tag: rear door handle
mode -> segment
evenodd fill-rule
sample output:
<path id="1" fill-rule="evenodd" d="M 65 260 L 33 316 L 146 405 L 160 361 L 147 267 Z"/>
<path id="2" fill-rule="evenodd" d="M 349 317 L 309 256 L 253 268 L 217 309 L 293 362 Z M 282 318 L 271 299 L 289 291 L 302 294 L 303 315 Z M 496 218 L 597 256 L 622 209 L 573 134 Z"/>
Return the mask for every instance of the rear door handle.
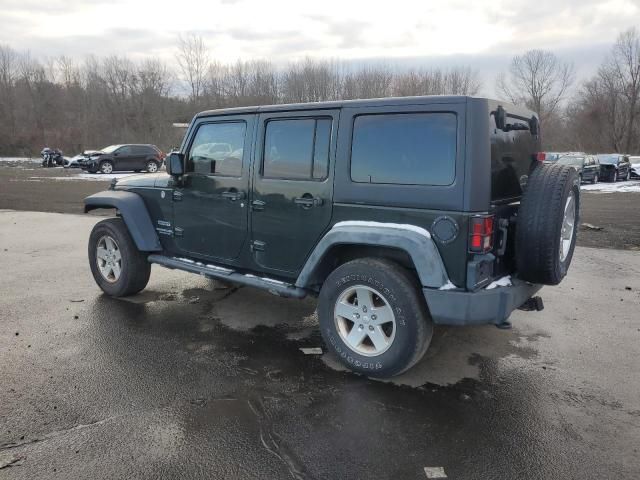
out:
<path id="1" fill-rule="evenodd" d="M 245 193 L 240 191 L 234 190 L 227 190 L 229 191 L 222 192 L 221 196 L 232 201 L 236 201 L 244 198 L 245 197 Z"/>
<path id="2" fill-rule="evenodd" d="M 300 197 L 294 198 L 294 203 L 300 205 L 304 208 L 311 208 L 315 206 L 320 206 L 323 204 L 323 200 L 321 198 L 306 196 Z"/>

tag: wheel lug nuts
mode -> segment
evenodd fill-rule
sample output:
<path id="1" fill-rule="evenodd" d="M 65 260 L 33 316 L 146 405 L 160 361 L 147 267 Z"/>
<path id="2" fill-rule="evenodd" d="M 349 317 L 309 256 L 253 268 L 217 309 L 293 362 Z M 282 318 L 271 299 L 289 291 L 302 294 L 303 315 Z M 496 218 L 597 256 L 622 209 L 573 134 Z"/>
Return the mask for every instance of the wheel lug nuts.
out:
<path id="1" fill-rule="evenodd" d="M 364 329 L 364 325 L 360 324 L 359 327 L 360 330 Z"/>
<path id="2" fill-rule="evenodd" d="M 367 307 L 365 306 L 364 305 L 362 309 L 366 314 L 367 310 Z"/>
<path id="3" fill-rule="evenodd" d="M 374 329 L 374 327 L 370 325 L 369 328 L 370 331 L 373 331 Z"/>
<path id="4" fill-rule="evenodd" d="M 355 313 L 355 318 L 358 319 L 360 318 L 360 314 L 359 313 Z"/>
<path id="5" fill-rule="evenodd" d="M 371 320 L 374 320 L 374 322 L 377 318 L 378 317 L 374 314 L 375 315 L 371 315 Z"/>

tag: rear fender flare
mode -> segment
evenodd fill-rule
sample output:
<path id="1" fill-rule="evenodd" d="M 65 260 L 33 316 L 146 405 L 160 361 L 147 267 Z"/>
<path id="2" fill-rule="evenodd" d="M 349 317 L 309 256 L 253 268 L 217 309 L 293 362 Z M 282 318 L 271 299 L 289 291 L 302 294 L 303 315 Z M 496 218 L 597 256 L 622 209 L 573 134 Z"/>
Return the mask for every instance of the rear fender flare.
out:
<path id="1" fill-rule="evenodd" d="M 139 251 L 161 251 L 162 247 L 145 204 L 141 196 L 133 192 L 119 191 L 103 191 L 92 195 L 84 199 L 84 209 L 85 213 L 95 209 L 106 208 L 108 209 L 115 208 L 122 217 Z"/>
<path id="2" fill-rule="evenodd" d="M 390 247 L 404 251 L 410 256 L 416 269 L 418 276 L 423 287 L 439 288 L 448 284 L 449 278 L 439 252 L 428 231 L 422 228 L 410 225 L 374 222 L 347 221 L 337 223 L 319 242 L 307 260 L 295 283 L 297 287 L 308 288 L 314 283 L 314 274 L 319 267 L 330 248 L 336 245 L 360 245 Z"/>

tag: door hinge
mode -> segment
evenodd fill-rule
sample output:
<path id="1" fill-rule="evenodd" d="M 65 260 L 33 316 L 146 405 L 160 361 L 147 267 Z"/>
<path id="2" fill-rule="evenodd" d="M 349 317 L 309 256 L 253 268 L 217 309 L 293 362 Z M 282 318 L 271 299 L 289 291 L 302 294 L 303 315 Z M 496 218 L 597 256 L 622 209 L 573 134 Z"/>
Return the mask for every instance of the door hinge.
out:
<path id="1" fill-rule="evenodd" d="M 183 237 L 183 233 L 184 231 L 183 229 L 179 227 L 175 227 L 174 230 L 174 236 L 177 237 Z"/>
<path id="2" fill-rule="evenodd" d="M 181 201 L 183 196 L 183 193 L 179 191 L 175 190 L 174 189 L 172 196 L 173 200 L 176 201 Z"/>
<path id="3" fill-rule="evenodd" d="M 257 240 L 252 241 L 252 242 L 250 247 L 251 251 L 264 251 L 265 249 L 265 242 Z"/>

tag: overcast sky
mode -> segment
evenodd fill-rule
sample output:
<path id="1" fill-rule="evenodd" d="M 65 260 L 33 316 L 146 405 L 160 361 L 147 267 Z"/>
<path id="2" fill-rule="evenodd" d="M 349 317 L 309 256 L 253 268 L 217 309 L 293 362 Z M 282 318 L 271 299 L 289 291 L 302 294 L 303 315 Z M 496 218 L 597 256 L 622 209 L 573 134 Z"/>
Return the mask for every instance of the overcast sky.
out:
<path id="1" fill-rule="evenodd" d="M 225 62 L 241 59 L 269 59 L 280 64 L 307 56 L 356 61 L 382 61 L 391 65 L 443 66 L 470 65 L 480 71 L 486 83 L 493 83 L 494 71 L 505 68 L 511 56 L 533 48 L 549 49 L 575 64 L 581 78 L 595 70 L 619 32 L 640 24 L 640 0 L 397 0 L 393 1 L 327 0 L 309 2 L 302 0 L 184 0 L 168 2 L 153 0 L 0 0 L 0 42 L 39 57 L 65 55 L 81 58 L 89 53 L 101 56 L 116 54 L 139 58 L 158 56 L 169 62 L 173 61 L 179 34 L 192 32 L 202 35 L 215 58 Z"/>

